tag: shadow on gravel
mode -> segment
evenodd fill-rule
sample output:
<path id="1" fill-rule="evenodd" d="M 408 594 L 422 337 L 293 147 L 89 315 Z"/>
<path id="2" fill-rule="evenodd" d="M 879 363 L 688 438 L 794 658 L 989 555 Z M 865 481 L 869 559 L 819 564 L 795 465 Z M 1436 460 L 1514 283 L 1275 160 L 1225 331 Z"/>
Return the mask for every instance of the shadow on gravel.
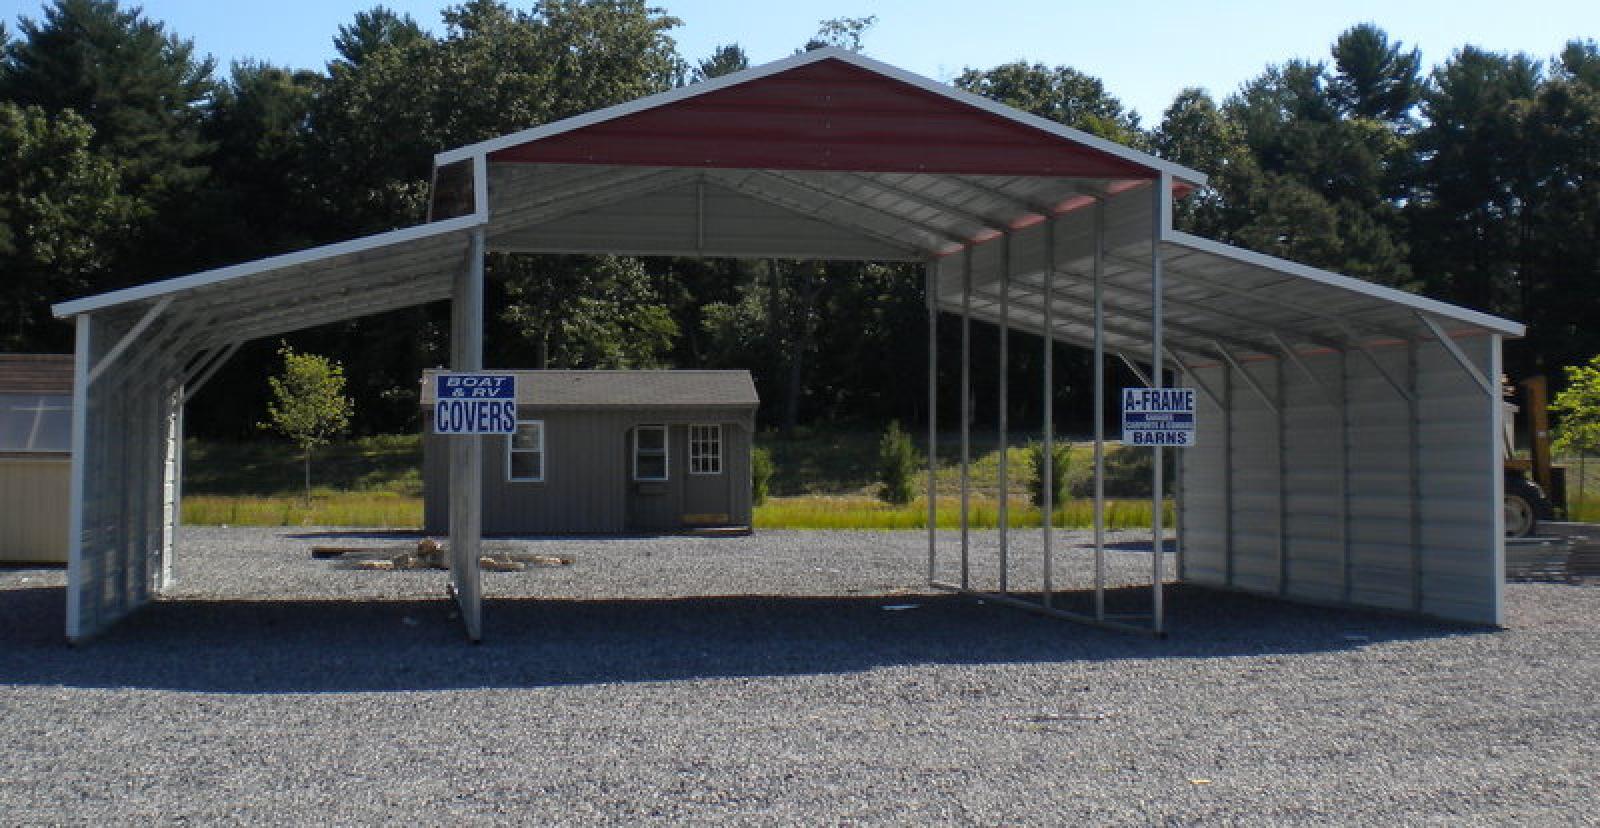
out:
<path id="1" fill-rule="evenodd" d="M 62 643 L 63 591 L 60 587 L 0 590 L 0 684 L 130 687 L 224 693 L 302 693 L 546 686 L 590 683 L 842 673 L 902 665 L 1094 661 L 1328 652 L 1387 641 L 1478 634 L 1489 630 L 1364 613 L 1311 608 L 1177 585 L 1168 590 L 1172 636 L 1164 641 L 1108 632 L 952 595 L 708 597 L 652 600 L 487 600 L 484 645 L 468 646 L 446 599 L 385 601 L 162 601 L 142 610 L 104 637 L 76 650 Z M 1113 592 L 1111 609 L 1143 609 L 1145 589 Z"/>

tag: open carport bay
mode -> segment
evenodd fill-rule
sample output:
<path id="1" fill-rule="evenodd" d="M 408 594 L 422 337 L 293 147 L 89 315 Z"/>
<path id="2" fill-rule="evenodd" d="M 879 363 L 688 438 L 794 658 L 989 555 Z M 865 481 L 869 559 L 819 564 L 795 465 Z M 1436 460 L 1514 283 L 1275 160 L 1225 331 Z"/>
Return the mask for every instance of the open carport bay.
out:
<path id="1" fill-rule="evenodd" d="M 1546 825 L 1595 819 L 1600 730 L 1592 693 L 1600 683 L 1600 588 L 1519 583 L 1506 587 L 1508 630 L 1496 631 L 1342 610 L 1324 610 L 1174 585 L 1169 593 L 1174 633 L 1167 641 L 1134 638 L 980 604 L 966 597 L 902 592 L 926 563 L 922 533 L 764 532 L 748 538 L 535 541 L 524 546 L 573 556 L 572 566 L 486 574 L 488 643 L 463 648 L 442 572 L 370 572 L 308 557 L 311 544 L 395 545 L 415 538 L 272 530 L 186 528 L 179 582 L 166 598 L 87 647 L 62 646 L 62 570 L 0 569 L 0 713 L 8 744 L 0 756 L 0 810 L 9 822 L 123 822 L 140 820 L 581 822 L 649 818 L 760 823 L 842 821 L 1071 823 L 1392 821 Z M 1148 554 L 1123 548 L 1110 555 L 1112 584 L 1148 577 Z M 1016 566 L 1027 566 L 1036 531 L 1014 534 Z M 1066 577 L 1081 585 L 1086 570 L 1072 563 Z"/>

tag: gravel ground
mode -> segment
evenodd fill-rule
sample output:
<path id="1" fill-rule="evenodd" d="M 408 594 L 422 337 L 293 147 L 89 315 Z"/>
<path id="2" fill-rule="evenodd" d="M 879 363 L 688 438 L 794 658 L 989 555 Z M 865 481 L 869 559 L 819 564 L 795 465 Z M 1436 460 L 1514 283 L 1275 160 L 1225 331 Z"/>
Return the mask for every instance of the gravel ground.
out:
<path id="1" fill-rule="evenodd" d="M 61 645 L 64 573 L 57 569 L 0 569 L 0 823 L 235 821 L 294 823 L 408 822 L 1059 823 L 1299 823 L 1600 824 L 1599 587 L 1511 584 L 1508 630 L 1488 631 L 1372 614 L 1306 608 L 1176 586 L 1168 590 L 1172 637 L 1159 641 L 1092 629 L 920 589 L 926 544 L 921 533 L 771 532 L 734 539 L 669 538 L 504 542 L 519 551 L 571 555 L 572 566 L 486 574 L 485 644 L 465 645 L 438 572 L 372 572 L 308 558 L 310 544 L 394 545 L 414 537 L 244 529 L 187 529 L 174 593 L 83 649 Z M 1109 558 L 1108 583 L 1147 579 L 1151 561 L 1129 535 Z M 1036 532 L 1014 541 L 1013 585 L 1038 581 Z M 1086 554 L 1067 550 L 1055 576 L 1065 588 L 1088 582 Z M 1113 605 L 1137 610 L 1144 592 L 1113 591 Z M 976 559 L 991 559 L 994 536 L 975 536 Z"/>

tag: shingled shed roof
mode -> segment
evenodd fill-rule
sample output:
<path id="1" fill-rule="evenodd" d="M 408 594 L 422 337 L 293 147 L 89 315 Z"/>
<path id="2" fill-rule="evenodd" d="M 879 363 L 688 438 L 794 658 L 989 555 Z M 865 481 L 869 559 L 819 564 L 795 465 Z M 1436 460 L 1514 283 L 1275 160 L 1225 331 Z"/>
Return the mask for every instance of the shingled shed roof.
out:
<path id="1" fill-rule="evenodd" d="M 17 394 L 68 395 L 72 393 L 73 379 L 73 356 L 69 354 L 0 354 L 0 393 Z"/>
<path id="2" fill-rule="evenodd" d="M 750 372 L 739 370 L 716 371 L 712 370 L 553 370 L 549 371 L 511 371 L 517 378 L 518 404 L 543 407 L 589 408 L 611 407 L 632 408 L 694 408 L 723 407 L 754 408 L 760 403 Z M 425 373 L 421 403 L 429 407 L 436 401 L 434 376 L 440 372 L 430 371 Z"/>

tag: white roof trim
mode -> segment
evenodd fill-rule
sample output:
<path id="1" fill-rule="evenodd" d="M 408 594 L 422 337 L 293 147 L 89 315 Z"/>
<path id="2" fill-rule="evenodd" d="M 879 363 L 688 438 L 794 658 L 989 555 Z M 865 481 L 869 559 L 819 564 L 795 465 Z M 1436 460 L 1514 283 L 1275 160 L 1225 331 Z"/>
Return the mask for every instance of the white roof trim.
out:
<path id="1" fill-rule="evenodd" d="M 1499 317 L 1461 307 L 1405 291 L 1232 246 L 1227 244 L 1167 228 L 1163 232 L 1163 241 L 1250 265 L 1275 271 L 1415 309 L 1419 311 L 1481 327 L 1510 337 L 1523 337 L 1526 331 L 1526 325 Z"/>
<path id="2" fill-rule="evenodd" d="M 275 256 L 235 265 L 145 284 L 56 304 L 51 308 L 56 317 L 63 318 L 145 300 L 212 285 L 269 271 L 313 263 L 324 260 L 467 230 L 485 223 L 481 215 L 469 215 L 377 234 L 356 239 Z"/>
<path id="3" fill-rule="evenodd" d="M 435 157 L 435 167 L 488 154 L 670 104 L 828 59 L 836 59 L 1101 152 L 1199 186 L 1208 181 L 1205 174 L 1037 116 L 837 47 L 828 47 L 803 53 L 737 72 L 485 141 L 438 153 Z"/>

